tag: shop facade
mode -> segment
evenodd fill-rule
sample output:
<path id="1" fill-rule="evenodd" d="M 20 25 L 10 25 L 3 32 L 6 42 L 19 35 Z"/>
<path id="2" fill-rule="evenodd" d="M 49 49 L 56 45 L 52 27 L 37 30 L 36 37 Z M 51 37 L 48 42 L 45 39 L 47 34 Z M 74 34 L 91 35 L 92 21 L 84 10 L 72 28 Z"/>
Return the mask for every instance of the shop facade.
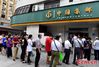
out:
<path id="1" fill-rule="evenodd" d="M 40 33 L 42 33 L 43 36 L 47 34 L 48 33 L 52 33 L 50 34 L 55 35 L 61 33 L 62 35 L 63 40 L 67 39 L 68 36 L 72 36 L 74 34 L 80 34 L 82 36 L 88 36 L 92 38 L 93 39 L 97 36 L 99 36 L 99 11 L 98 7 L 99 1 L 95 1 L 93 2 L 83 3 L 79 4 L 71 5 L 60 7 L 48 9 L 36 11 L 34 12 L 26 13 L 12 16 L 11 19 L 12 19 L 11 22 L 12 27 L 14 27 L 18 29 L 19 28 L 20 30 L 20 28 L 24 30 L 28 34 L 32 34 L 34 38 L 37 38 L 37 34 Z"/>

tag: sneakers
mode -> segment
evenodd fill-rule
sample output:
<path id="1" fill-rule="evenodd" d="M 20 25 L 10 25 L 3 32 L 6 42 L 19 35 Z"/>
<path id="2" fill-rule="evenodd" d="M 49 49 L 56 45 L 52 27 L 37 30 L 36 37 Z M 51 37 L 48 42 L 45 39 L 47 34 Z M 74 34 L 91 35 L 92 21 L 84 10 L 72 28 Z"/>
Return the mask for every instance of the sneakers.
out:
<path id="1" fill-rule="evenodd" d="M 26 61 L 22 61 L 22 63 L 26 63 Z"/>
<path id="2" fill-rule="evenodd" d="M 70 63 L 66 63 L 65 61 L 62 62 L 68 65 L 70 65 Z"/>
<path id="3" fill-rule="evenodd" d="M 64 64 L 70 65 L 70 63 L 66 63 Z"/>
<path id="4" fill-rule="evenodd" d="M 63 61 L 61 62 L 65 63 L 67 62 Z"/>

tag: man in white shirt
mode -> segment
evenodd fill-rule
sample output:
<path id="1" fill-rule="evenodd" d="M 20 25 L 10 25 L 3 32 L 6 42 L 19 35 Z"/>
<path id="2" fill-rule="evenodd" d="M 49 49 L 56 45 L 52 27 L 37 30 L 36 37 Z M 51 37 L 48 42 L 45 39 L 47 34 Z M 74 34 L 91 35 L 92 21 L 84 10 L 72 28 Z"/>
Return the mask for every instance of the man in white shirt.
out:
<path id="1" fill-rule="evenodd" d="M 63 63 L 68 64 L 69 64 L 69 60 L 70 54 L 71 49 L 69 49 L 73 46 L 72 45 L 69 40 L 66 40 L 64 44 L 65 51 L 65 55 L 63 61 Z"/>
<path id="2" fill-rule="evenodd" d="M 95 60 L 99 60 L 99 38 L 98 37 L 94 38 L 96 39 L 93 44 L 94 50 Z"/>
<path id="3" fill-rule="evenodd" d="M 80 36 L 76 37 L 73 41 L 74 49 L 74 55 L 73 64 L 78 65 L 76 62 L 76 60 L 77 60 L 81 58 L 82 56 L 82 52 L 81 47 L 83 47 L 83 44 L 81 40 Z M 77 59 L 76 58 L 77 56 Z"/>
<path id="4" fill-rule="evenodd" d="M 41 39 L 42 37 L 40 33 L 38 36 L 38 38 L 35 42 L 36 48 L 36 52 L 35 63 L 35 67 L 39 67 L 39 63 L 41 52 L 42 44 L 41 43 Z"/>
<path id="5" fill-rule="evenodd" d="M 56 36 L 54 40 L 53 40 L 51 44 L 52 56 L 51 60 L 50 67 L 56 67 L 57 64 L 59 60 L 59 52 L 62 51 L 62 45 L 59 40 L 60 36 Z M 53 62 L 54 60 L 54 64 Z"/>
<path id="6" fill-rule="evenodd" d="M 32 46 L 33 44 L 32 39 L 32 35 L 29 35 L 27 42 L 28 42 L 27 49 L 26 51 L 28 52 L 27 61 L 28 64 L 31 64 L 30 55 L 31 57 L 32 51 Z"/>

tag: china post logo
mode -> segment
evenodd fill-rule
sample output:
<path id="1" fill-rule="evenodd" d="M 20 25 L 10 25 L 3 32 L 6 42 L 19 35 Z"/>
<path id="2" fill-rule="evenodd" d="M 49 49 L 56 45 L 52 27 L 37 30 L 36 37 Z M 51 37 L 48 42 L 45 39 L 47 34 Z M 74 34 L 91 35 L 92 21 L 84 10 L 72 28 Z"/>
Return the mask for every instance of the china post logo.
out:
<path id="1" fill-rule="evenodd" d="M 49 10 L 46 14 L 47 19 L 48 18 L 51 18 L 52 16 L 52 12 Z"/>

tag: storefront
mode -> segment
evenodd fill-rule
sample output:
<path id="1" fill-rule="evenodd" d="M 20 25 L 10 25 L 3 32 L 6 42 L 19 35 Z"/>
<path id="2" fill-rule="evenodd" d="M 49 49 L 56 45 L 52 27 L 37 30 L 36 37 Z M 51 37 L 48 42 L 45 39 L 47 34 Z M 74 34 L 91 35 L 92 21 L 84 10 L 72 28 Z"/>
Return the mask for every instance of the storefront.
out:
<path id="1" fill-rule="evenodd" d="M 24 14 L 16 15 L 11 18 L 12 19 L 11 24 L 12 22 L 12 26 L 17 28 L 20 27 L 24 27 L 24 29 L 23 30 L 27 32 L 29 34 L 33 34 L 33 36 L 37 38 L 37 34 L 40 33 L 42 33 L 44 35 L 49 32 L 54 35 L 61 33 L 62 33 L 63 40 L 67 39 L 67 37 L 72 35 L 73 34 L 79 34 L 83 36 L 83 35 L 86 36 L 90 36 L 93 40 L 94 38 L 94 37 L 98 36 L 99 32 L 98 33 L 99 27 L 99 6 L 98 8 L 99 1 L 94 1 L 96 2 L 92 2 L 79 4 L 66 6 L 58 8 L 55 8 L 43 10 L 33 12 Z"/>

